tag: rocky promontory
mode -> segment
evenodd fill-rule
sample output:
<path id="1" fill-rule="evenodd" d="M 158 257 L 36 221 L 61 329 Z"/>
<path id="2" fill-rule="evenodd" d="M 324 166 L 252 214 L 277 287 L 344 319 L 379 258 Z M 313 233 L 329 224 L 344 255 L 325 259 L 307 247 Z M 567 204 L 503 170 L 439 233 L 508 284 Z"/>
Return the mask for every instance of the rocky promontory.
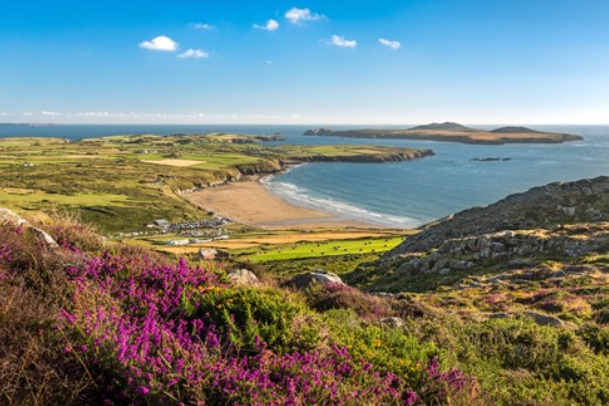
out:
<path id="1" fill-rule="evenodd" d="M 427 251 L 450 239 L 470 237 L 476 235 L 490 234 L 507 230 L 523 230 L 548 229 L 565 224 L 570 224 L 609 221 L 609 177 L 599 177 L 594 179 L 571 182 L 558 182 L 535 188 L 523 193 L 511 195 L 502 200 L 485 207 L 478 207 L 466 210 L 423 227 L 420 233 L 411 237 L 387 255 L 391 256 L 409 252 Z"/>

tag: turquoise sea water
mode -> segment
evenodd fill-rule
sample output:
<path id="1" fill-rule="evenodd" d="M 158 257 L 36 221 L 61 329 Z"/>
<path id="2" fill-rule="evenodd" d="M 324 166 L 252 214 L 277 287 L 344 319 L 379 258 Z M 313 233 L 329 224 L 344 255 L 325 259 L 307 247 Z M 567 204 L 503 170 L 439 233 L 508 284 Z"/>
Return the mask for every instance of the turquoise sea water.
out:
<path id="1" fill-rule="evenodd" d="M 533 126 L 538 129 L 572 133 L 584 136 L 585 141 L 555 145 L 520 145 L 492 146 L 424 141 L 363 139 L 302 136 L 302 132 L 310 126 L 88 126 L 77 125 L 56 127 L 0 127 L 0 137 L 13 136 L 57 136 L 74 139 L 116 134 L 198 132 L 219 131 L 264 134 L 279 131 L 289 140 L 281 143 L 300 144 L 370 144 L 392 146 L 405 146 L 435 149 L 436 156 L 427 159 L 397 163 L 375 164 L 337 163 L 312 164 L 296 167 L 284 174 L 264 180 L 270 191 L 296 204 L 324 210 L 342 217 L 397 227 L 412 227 L 473 206 L 489 204 L 508 195 L 551 182 L 575 180 L 609 174 L 609 126 Z M 512 158 L 506 162 L 474 162 L 470 159 L 487 157 Z M 353 126 L 334 126 L 334 128 L 353 128 Z"/>

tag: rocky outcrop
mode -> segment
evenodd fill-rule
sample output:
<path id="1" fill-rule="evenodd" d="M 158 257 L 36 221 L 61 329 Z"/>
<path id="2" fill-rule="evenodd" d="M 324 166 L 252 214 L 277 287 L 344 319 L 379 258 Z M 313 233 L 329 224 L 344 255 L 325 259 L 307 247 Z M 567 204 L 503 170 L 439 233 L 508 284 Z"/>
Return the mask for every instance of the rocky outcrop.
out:
<path id="1" fill-rule="evenodd" d="M 544 314 L 536 312 L 529 311 L 522 313 L 510 313 L 504 312 L 494 313 L 489 316 L 490 319 L 502 319 L 511 318 L 517 316 L 523 316 L 532 319 L 536 324 L 540 325 L 544 325 L 556 327 L 558 326 L 563 327 L 567 326 L 571 327 L 572 325 L 564 321 L 557 317 Z"/>
<path id="2" fill-rule="evenodd" d="M 506 162 L 514 160 L 511 158 L 487 157 L 485 157 L 487 158 L 473 158 L 469 160 L 472 162 Z"/>
<path id="3" fill-rule="evenodd" d="M 304 132 L 303 135 L 320 136 L 332 134 L 333 130 L 328 128 L 318 128 L 316 129 L 310 129 Z"/>
<path id="4" fill-rule="evenodd" d="M 464 211 L 423 227 L 420 233 L 409 238 L 385 256 L 387 258 L 407 253 L 425 252 L 438 247 L 447 241 L 469 237 L 474 238 L 508 230 L 527 230 L 540 229 L 551 230 L 557 225 L 609 221 L 609 177 L 600 177 L 595 179 L 570 182 L 553 183 L 545 186 L 534 188 L 524 193 L 512 195 L 492 205 L 470 209 Z M 558 244 L 566 243 L 566 248 L 579 249 L 563 240 L 553 240 Z M 494 241 L 493 237 L 482 237 Z M 530 236 L 524 240 L 530 240 Z"/>
<path id="5" fill-rule="evenodd" d="M 236 270 L 232 271 L 227 274 L 227 279 L 236 285 L 251 285 L 259 283 L 259 280 L 256 275 L 252 272 L 246 269 Z"/>
<path id="6" fill-rule="evenodd" d="M 313 272 L 297 275 L 290 279 L 285 284 L 289 286 L 293 286 L 300 289 L 305 289 L 313 283 L 319 283 L 323 285 L 330 284 L 345 284 L 337 274 L 321 269 L 319 269 Z"/>
<path id="7" fill-rule="evenodd" d="M 399 256 L 401 264 L 398 270 L 399 274 L 435 273 L 446 275 L 454 271 L 461 271 L 470 269 L 490 261 L 503 262 L 508 266 L 531 265 L 526 263 L 526 259 L 538 256 L 553 257 L 567 257 L 576 258 L 595 252 L 605 252 L 609 250 L 609 222 L 591 225 L 584 225 L 562 226 L 549 230 L 525 231 L 501 231 L 495 233 L 443 240 L 431 253 L 406 253 Z"/>
<path id="8" fill-rule="evenodd" d="M 8 209 L 4 208 L 0 208 L 0 222 L 6 222 L 11 223 L 15 225 L 24 227 L 27 231 L 35 235 L 40 240 L 48 246 L 52 248 L 57 248 L 58 244 L 48 233 L 41 229 L 33 226 L 26 220 L 14 212 Z"/>

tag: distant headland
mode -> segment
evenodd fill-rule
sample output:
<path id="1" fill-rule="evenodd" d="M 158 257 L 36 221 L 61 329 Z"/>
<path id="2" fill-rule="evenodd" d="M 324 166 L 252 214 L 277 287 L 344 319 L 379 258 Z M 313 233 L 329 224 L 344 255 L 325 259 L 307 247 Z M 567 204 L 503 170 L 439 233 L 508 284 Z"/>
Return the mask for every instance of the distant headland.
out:
<path id="1" fill-rule="evenodd" d="M 525 127 L 503 127 L 488 131 L 471 128 L 457 123 L 445 122 L 418 126 L 407 129 L 369 129 L 334 131 L 328 128 L 320 128 L 308 130 L 303 135 L 362 138 L 376 138 L 422 140 L 428 140 L 448 142 L 456 142 L 472 144 L 481 144 L 498 145 L 520 143 L 560 143 L 583 140 L 579 135 L 539 131 Z"/>
<path id="2" fill-rule="evenodd" d="M 59 126 L 58 124 L 46 123 L 0 123 L 0 127 L 52 127 Z"/>

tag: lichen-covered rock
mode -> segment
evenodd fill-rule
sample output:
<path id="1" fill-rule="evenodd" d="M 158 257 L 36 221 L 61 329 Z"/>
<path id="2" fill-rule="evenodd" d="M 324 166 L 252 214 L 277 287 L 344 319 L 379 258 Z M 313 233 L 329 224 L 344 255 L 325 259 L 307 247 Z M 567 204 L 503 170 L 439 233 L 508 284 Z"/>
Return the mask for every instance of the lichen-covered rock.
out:
<path id="1" fill-rule="evenodd" d="M 238 285 L 250 285 L 255 284 L 259 282 L 259 280 L 256 275 L 252 272 L 246 269 L 240 269 L 238 270 L 234 270 L 228 273 L 227 277 L 233 284 Z"/>
<path id="2" fill-rule="evenodd" d="M 567 324 L 562 320 L 557 317 L 547 315 L 535 312 L 530 311 L 525 313 L 526 316 L 532 318 L 537 324 L 542 325 L 559 326 L 563 326 Z"/>
<path id="3" fill-rule="evenodd" d="M 28 222 L 19 216 L 19 215 L 12 211 L 8 209 L 4 208 L 0 208 L 0 222 L 8 222 L 13 224 L 18 225 L 28 224 Z"/>
<path id="4" fill-rule="evenodd" d="M 295 276 L 286 283 L 286 284 L 294 286 L 298 288 L 304 288 L 308 287 L 312 283 L 320 283 L 324 285 L 332 283 L 337 284 L 345 284 L 337 274 L 321 269 L 316 270 L 316 271 L 298 275 Z"/>
<path id="5" fill-rule="evenodd" d="M 0 222 L 8 222 L 14 224 L 18 226 L 22 226 L 29 232 L 34 234 L 41 240 L 50 247 L 54 248 L 58 247 L 57 242 L 48 233 L 41 229 L 32 226 L 28 221 L 24 219 L 16 213 L 8 209 L 4 208 L 0 208 Z"/>

